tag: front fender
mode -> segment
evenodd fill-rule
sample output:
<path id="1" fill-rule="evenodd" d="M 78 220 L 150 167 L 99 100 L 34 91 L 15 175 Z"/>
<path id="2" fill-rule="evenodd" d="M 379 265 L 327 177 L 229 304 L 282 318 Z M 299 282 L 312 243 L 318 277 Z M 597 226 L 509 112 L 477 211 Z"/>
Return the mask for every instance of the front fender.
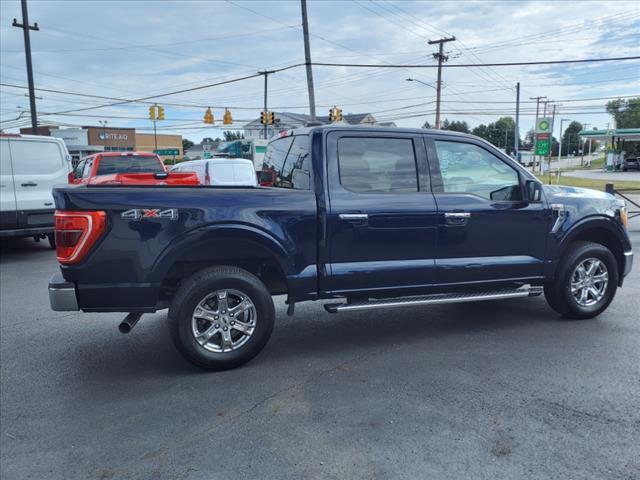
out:
<path id="1" fill-rule="evenodd" d="M 549 244 L 547 278 L 553 278 L 559 261 L 565 253 L 569 245 L 576 240 L 589 240 L 606 245 L 612 252 L 616 258 L 620 267 L 621 279 L 624 268 L 624 252 L 631 250 L 631 245 L 627 234 L 624 228 L 616 218 L 606 215 L 591 215 L 576 222 L 565 226 L 556 235 L 552 234 Z"/>

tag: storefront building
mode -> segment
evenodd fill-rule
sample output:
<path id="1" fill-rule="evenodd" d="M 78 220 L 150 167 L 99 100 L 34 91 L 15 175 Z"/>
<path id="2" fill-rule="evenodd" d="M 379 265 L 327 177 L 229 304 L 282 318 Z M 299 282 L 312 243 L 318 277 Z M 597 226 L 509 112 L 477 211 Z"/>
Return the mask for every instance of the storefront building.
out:
<path id="1" fill-rule="evenodd" d="M 140 133 L 135 133 L 135 147 L 136 151 L 152 152 L 155 150 L 176 150 L 179 152 L 174 156 L 177 158 L 182 158 L 183 154 L 182 135 L 157 134 L 154 138 L 154 134 Z M 175 157 L 172 155 L 159 155 L 164 160 L 171 160 Z M 157 149 L 156 146 L 156 140 L 157 142 Z"/>
<path id="2" fill-rule="evenodd" d="M 94 146 L 100 146 L 104 147 L 104 151 L 120 151 L 118 152 L 134 151 L 136 147 L 135 143 L 136 139 L 135 129 L 131 128 L 97 127 L 93 126 L 86 126 L 82 129 L 86 130 L 88 137 L 88 144 Z"/>

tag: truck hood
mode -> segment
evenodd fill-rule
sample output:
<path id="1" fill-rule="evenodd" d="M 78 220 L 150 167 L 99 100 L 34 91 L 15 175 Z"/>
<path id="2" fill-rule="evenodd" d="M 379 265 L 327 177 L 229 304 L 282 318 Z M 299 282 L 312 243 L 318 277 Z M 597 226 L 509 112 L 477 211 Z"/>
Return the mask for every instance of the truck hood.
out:
<path id="1" fill-rule="evenodd" d="M 563 204 L 571 214 L 581 217 L 592 215 L 604 215 L 615 217 L 616 211 L 625 206 L 625 202 L 608 193 L 596 190 L 584 188 L 560 185 L 543 185 L 543 191 L 549 204 Z"/>

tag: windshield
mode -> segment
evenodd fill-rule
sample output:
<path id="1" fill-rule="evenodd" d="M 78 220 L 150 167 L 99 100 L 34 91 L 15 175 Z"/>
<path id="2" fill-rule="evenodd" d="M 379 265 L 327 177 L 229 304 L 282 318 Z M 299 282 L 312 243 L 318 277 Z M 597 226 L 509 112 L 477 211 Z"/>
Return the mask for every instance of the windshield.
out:
<path id="1" fill-rule="evenodd" d="M 164 168 L 160 160 L 156 156 L 130 155 L 122 156 L 106 156 L 101 158 L 99 165 L 97 175 L 103 175 L 121 173 L 163 172 Z"/>

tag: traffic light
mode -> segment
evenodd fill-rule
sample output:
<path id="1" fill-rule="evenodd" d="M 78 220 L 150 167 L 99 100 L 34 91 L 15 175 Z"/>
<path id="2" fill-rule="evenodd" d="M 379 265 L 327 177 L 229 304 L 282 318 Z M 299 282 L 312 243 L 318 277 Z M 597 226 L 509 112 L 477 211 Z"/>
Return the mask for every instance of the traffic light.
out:
<path id="1" fill-rule="evenodd" d="M 223 118 L 223 124 L 225 125 L 229 125 L 233 123 L 233 121 L 231 113 L 227 108 L 225 108 L 225 112 Z"/>
<path id="2" fill-rule="evenodd" d="M 260 123 L 264 125 L 271 125 L 275 123 L 275 119 L 274 112 L 264 111 L 262 113 L 261 111 Z"/>
<path id="3" fill-rule="evenodd" d="M 204 123 L 209 124 L 214 124 L 214 117 L 210 107 L 208 107 L 205 113 L 204 118 Z"/>
<path id="4" fill-rule="evenodd" d="M 151 105 L 149 108 L 149 116 L 150 120 L 155 120 L 156 118 L 156 110 L 155 105 Z"/>
<path id="5" fill-rule="evenodd" d="M 165 113 L 164 108 L 163 106 L 159 106 L 157 107 L 158 113 L 157 120 L 165 120 Z"/>
<path id="6" fill-rule="evenodd" d="M 341 109 L 336 106 L 334 106 L 329 112 L 329 119 L 330 123 L 339 122 L 343 121 L 342 109 Z"/>

